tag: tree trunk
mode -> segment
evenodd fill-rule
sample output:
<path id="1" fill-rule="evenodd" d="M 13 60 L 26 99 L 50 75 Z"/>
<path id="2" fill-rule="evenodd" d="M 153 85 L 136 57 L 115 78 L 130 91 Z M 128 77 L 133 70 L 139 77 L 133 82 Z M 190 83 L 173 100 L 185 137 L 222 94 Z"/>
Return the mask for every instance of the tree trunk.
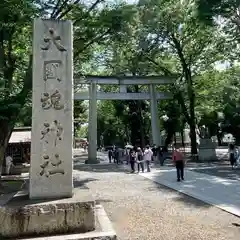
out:
<path id="1" fill-rule="evenodd" d="M 167 133 L 167 137 L 166 137 L 164 146 L 167 148 L 169 144 L 173 143 L 172 142 L 173 137 L 174 133 L 172 131 L 168 131 Z"/>
<path id="2" fill-rule="evenodd" d="M 196 129 L 195 124 L 191 124 L 190 128 L 190 132 L 191 146 L 191 153 L 192 155 L 196 155 L 198 153 L 197 148 L 196 130 L 194 129 Z"/>
<path id="3" fill-rule="evenodd" d="M 143 120 L 142 111 L 141 101 L 140 100 L 137 102 L 138 110 L 139 121 L 140 127 L 140 144 L 142 148 L 145 146 L 145 132 Z"/>
<path id="4" fill-rule="evenodd" d="M 175 131 L 173 135 L 174 137 L 174 143 L 176 146 L 177 143 L 176 134 Z"/>
<path id="5" fill-rule="evenodd" d="M 189 107 L 190 111 L 188 116 L 186 106 L 183 99 L 184 98 L 180 99 L 181 103 L 180 103 L 183 108 L 183 111 L 186 116 L 186 119 L 190 127 L 191 150 L 191 153 L 195 155 L 196 154 L 197 154 L 196 131 L 195 114 L 195 96 L 192 79 L 191 69 L 191 65 L 186 60 L 184 55 L 183 46 L 182 46 L 180 41 L 175 37 L 174 33 L 171 33 L 171 35 L 172 39 L 177 51 L 177 53 L 181 62 L 182 68 L 186 82 L 187 86 L 187 92 L 189 100 Z"/>
<path id="6" fill-rule="evenodd" d="M 6 147 L 4 145 L 0 145 L 0 160 L 1 158 L 0 163 L 0 186 L 1 184 L 1 179 L 2 171 L 2 167 L 4 159 Z"/>
<path id="7" fill-rule="evenodd" d="M 191 147 L 191 153 L 194 155 L 198 153 L 197 150 L 196 128 L 195 117 L 195 112 L 194 105 L 195 104 L 191 103 L 191 99 L 190 102 L 190 124 L 189 122 L 190 127 L 190 131 Z"/>
<path id="8" fill-rule="evenodd" d="M 180 132 L 181 136 L 182 147 L 185 148 L 184 134 L 184 128 L 181 128 Z"/>
<path id="9" fill-rule="evenodd" d="M 0 121 L 0 179 L 1 181 L 2 169 L 3 163 L 5 158 L 5 154 L 8 144 L 9 139 L 11 135 L 13 128 L 14 127 L 10 124 L 9 124 L 7 120 L 4 120 Z"/>

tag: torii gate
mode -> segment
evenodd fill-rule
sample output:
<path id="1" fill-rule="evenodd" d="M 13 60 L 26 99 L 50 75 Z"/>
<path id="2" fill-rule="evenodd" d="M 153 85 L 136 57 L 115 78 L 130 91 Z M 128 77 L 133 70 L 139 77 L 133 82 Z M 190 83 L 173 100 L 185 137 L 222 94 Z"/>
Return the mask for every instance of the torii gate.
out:
<path id="1" fill-rule="evenodd" d="M 83 78 L 75 79 L 79 84 L 89 84 L 89 91 L 83 92 L 76 92 L 74 96 L 74 100 L 89 100 L 89 118 L 88 133 L 89 137 L 88 158 L 88 163 L 97 163 L 97 100 L 150 100 L 151 104 L 151 116 L 152 136 L 153 144 L 161 145 L 161 141 L 160 132 L 158 112 L 157 105 L 157 101 L 163 99 L 171 99 L 172 97 L 170 93 L 156 92 L 155 85 L 165 84 L 169 84 L 173 83 L 175 78 L 159 76 L 147 76 L 143 77 L 129 76 L 120 77 L 112 76 L 94 76 L 88 75 Z M 139 93 L 127 93 L 127 85 L 149 85 L 149 92 Z M 110 92 L 106 93 L 97 91 L 97 85 L 120 85 L 120 90 L 116 93 Z"/>

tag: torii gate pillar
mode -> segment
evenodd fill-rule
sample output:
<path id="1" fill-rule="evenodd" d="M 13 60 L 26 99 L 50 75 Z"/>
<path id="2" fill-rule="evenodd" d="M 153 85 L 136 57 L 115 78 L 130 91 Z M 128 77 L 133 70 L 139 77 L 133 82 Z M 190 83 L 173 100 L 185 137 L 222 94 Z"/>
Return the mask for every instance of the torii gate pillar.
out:
<path id="1" fill-rule="evenodd" d="M 97 85 L 95 82 L 91 82 L 91 83 L 89 86 L 89 116 L 88 135 L 89 144 L 88 147 L 88 159 L 86 163 L 91 164 L 99 163 L 99 161 L 97 158 Z"/>
<path id="2" fill-rule="evenodd" d="M 161 146 L 161 140 L 160 131 L 159 120 L 158 111 L 157 102 L 155 86 L 152 84 L 150 84 L 149 87 L 150 96 L 151 108 L 151 117 L 152 135 L 152 143 L 158 145 L 156 146 Z"/>

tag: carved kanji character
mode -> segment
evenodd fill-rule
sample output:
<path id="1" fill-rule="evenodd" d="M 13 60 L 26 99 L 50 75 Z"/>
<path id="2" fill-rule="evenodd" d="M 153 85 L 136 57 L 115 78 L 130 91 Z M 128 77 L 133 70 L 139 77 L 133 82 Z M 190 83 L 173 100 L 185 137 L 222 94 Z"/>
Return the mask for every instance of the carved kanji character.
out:
<path id="1" fill-rule="evenodd" d="M 49 160 L 49 156 L 47 155 L 43 155 L 44 163 L 39 166 L 43 169 L 40 171 L 40 176 L 46 175 L 44 176 L 49 177 L 49 172 L 46 168 L 48 167 L 50 161 Z"/>
<path id="2" fill-rule="evenodd" d="M 53 175 L 58 173 L 64 175 L 65 173 L 64 169 L 56 168 L 52 169 L 51 169 L 47 172 L 49 172 L 49 175 Z"/>
<path id="3" fill-rule="evenodd" d="M 43 97 L 41 99 L 42 104 L 42 108 L 45 110 L 50 109 L 52 105 L 49 93 L 43 93 Z"/>
<path id="4" fill-rule="evenodd" d="M 62 162 L 62 160 L 60 160 L 59 154 L 56 153 L 54 156 L 56 160 L 57 161 L 52 162 L 47 154 L 43 155 L 44 163 L 39 166 L 43 169 L 40 172 L 40 176 L 46 175 L 44 176 L 49 177 L 51 175 L 57 174 L 57 173 L 61 174 L 65 174 L 65 173 L 64 169 L 60 168 L 57 167 L 60 166 Z M 49 169 L 48 169 L 49 167 L 49 163 L 51 163 L 51 165 L 55 168 Z"/>
<path id="5" fill-rule="evenodd" d="M 56 46 L 59 51 L 66 51 L 65 47 L 61 44 L 61 38 L 60 36 L 55 34 L 54 30 L 50 28 L 49 31 L 49 36 L 45 37 L 44 36 L 44 41 L 45 45 L 40 48 L 43 50 L 50 50 L 48 49 L 50 48 L 52 41 L 55 46 Z"/>
<path id="6" fill-rule="evenodd" d="M 56 89 L 54 93 L 50 95 L 49 93 L 43 93 L 43 97 L 41 98 L 42 106 L 43 109 L 46 110 L 50 109 L 52 107 L 56 110 L 60 110 L 64 108 L 64 104 L 61 103 L 61 97 L 62 99 L 61 93 L 57 90 Z"/>
<path id="7" fill-rule="evenodd" d="M 45 138 L 45 137 L 50 131 L 50 124 L 49 123 L 45 123 L 43 124 L 44 128 L 41 132 L 42 135 L 41 140 Z M 46 143 L 49 143 L 47 142 L 49 141 L 45 140 Z"/>
<path id="8" fill-rule="evenodd" d="M 61 61 L 57 60 L 53 60 L 51 61 L 45 61 L 44 64 L 44 80 L 46 81 L 50 79 L 50 80 L 53 79 L 57 80 L 57 81 L 61 82 L 60 76 L 61 66 Z"/>
<path id="9" fill-rule="evenodd" d="M 62 140 L 63 127 L 62 126 L 57 120 L 54 120 L 55 127 L 56 131 L 55 143 L 55 147 L 57 143 L 57 140 Z"/>
<path id="10" fill-rule="evenodd" d="M 62 162 L 62 160 L 60 160 L 58 152 L 57 154 L 56 152 L 55 157 L 56 161 L 52 162 L 54 161 L 51 161 L 52 166 L 57 167 L 55 166 L 59 166 Z"/>
<path id="11" fill-rule="evenodd" d="M 61 159 L 60 161 L 60 157 L 58 153 L 57 153 L 53 156 L 55 157 L 55 161 L 51 161 L 51 165 L 55 168 L 53 168 L 49 170 L 49 174 L 52 175 L 59 173 L 61 174 L 65 174 L 65 173 L 64 169 L 60 168 L 57 168 L 61 165 L 62 161 Z"/>
<path id="12" fill-rule="evenodd" d="M 52 106 L 55 108 L 53 109 L 60 110 L 64 108 L 64 105 L 60 102 L 62 97 L 59 91 L 58 90 L 54 90 L 56 91 L 51 95 L 51 100 Z"/>

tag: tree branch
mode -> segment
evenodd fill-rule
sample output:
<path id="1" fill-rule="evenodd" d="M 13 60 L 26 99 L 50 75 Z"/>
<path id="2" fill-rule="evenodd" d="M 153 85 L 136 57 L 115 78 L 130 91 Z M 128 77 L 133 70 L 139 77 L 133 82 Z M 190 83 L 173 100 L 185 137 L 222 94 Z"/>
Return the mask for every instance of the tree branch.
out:
<path id="1" fill-rule="evenodd" d="M 86 48 L 90 47 L 92 44 L 102 39 L 105 35 L 110 33 L 111 31 L 111 29 L 108 29 L 108 30 L 99 36 L 98 36 L 94 38 L 81 49 L 74 54 L 74 58 L 76 58 L 79 54 L 85 50 L 86 50 Z"/>
<path id="2" fill-rule="evenodd" d="M 175 93 L 175 96 L 181 107 L 182 107 L 183 113 L 185 117 L 187 122 L 190 123 L 190 119 L 187 108 L 185 104 L 184 99 L 180 90 L 179 91 L 175 85 L 173 85 Z"/>
<path id="3" fill-rule="evenodd" d="M 188 66 L 184 57 L 183 53 L 183 49 L 180 43 L 174 35 L 174 33 L 171 33 L 171 36 L 176 49 L 181 63 L 183 68 L 183 69 L 187 69 L 188 67 Z"/>
<path id="4" fill-rule="evenodd" d="M 61 0 L 58 0 L 56 4 L 50 17 L 50 18 L 54 18 L 57 10 L 58 10 Z"/>
<path id="5" fill-rule="evenodd" d="M 86 14 L 88 14 L 86 15 L 90 14 L 91 11 L 95 9 L 98 4 L 102 2 L 105 2 L 105 0 L 96 0 L 94 4 L 93 2 L 93 4 L 89 9 Z"/>
<path id="6" fill-rule="evenodd" d="M 88 17 L 91 11 L 92 11 L 96 8 L 98 4 L 105 1 L 106 0 L 95 0 L 97 1 L 93 3 L 93 4 L 89 9 L 84 15 L 86 15 L 81 19 L 75 20 L 73 23 L 74 26 L 76 24 L 84 18 Z"/>
<path id="7" fill-rule="evenodd" d="M 73 4 L 69 5 L 68 6 L 68 7 L 65 11 L 61 13 L 59 17 L 57 17 L 57 19 L 61 19 L 65 16 L 68 14 L 66 13 L 68 13 L 73 9 L 75 4 L 77 4 L 82 0 L 75 0 L 75 2 Z"/>
<path id="8" fill-rule="evenodd" d="M 66 6 L 68 2 L 68 0 L 64 0 L 60 7 L 58 9 L 53 16 L 53 18 L 58 18 L 58 16 L 63 10 Z"/>
<path id="9" fill-rule="evenodd" d="M 175 75 L 173 73 L 163 66 L 161 65 L 151 58 L 147 56 L 144 57 L 146 57 L 148 61 L 152 62 L 154 65 L 158 66 L 161 71 L 167 76 Z"/>

